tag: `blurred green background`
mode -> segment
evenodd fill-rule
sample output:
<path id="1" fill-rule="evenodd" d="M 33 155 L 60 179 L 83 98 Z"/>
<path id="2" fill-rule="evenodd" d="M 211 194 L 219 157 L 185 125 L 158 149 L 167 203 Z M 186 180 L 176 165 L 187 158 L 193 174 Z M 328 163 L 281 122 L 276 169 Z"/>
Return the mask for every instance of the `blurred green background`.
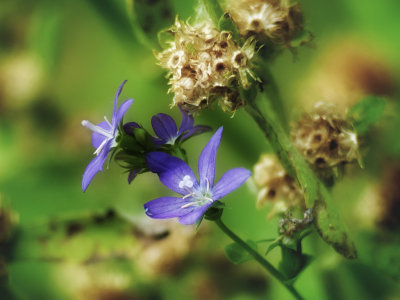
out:
<path id="1" fill-rule="evenodd" d="M 127 185 L 127 174 L 113 162 L 105 172 L 97 175 L 85 193 L 81 192 L 81 177 L 92 156 L 89 131 L 80 125 L 82 119 L 100 123 L 104 115 L 110 116 L 114 94 L 122 81 L 128 80 L 120 99 L 132 98 L 136 100 L 124 119 L 139 122 L 149 129 L 151 116 L 160 112 L 171 114 L 180 123 L 180 112 L 170 108 L 171 100 L 164 71 L 157 65 L 150 44 L 145 44 L 138 31 L 133 28 L 130 2 L 113 0 L 47 1 L 1 0 L 0 6 L 0 299 L 235 299 L 290 299 L 290 294 L 254 262 L 234 266 L 224 257 L 223 248 L 230 241 L 211 225 L 204 221 L 199 231 L 169 222 L 152 222 L 144 215 L 143 203 L 168 193 L 153 174 L 140 175 L 131 185 Z M 287 50 L 270 64 L 284 98 L 287 112 L 294 118 L 316 101 L 336 99 L 339 106 L 347 107 L 368 93 L 384 96 L 388 102 L 384 118 L 365 141 L 365 168 L 352 166 L 333 190 L 334 198 L 352 233 L 360 256 L 357 261 L 346 261 L 315 234 L 306 239 L 305 252 L 315 256 L 314 262 L 299 277 L 296 286 L 305 299 L 399 299 L 400 262 L 399 219 L 400 194 L 396 185 L 400 180 L 400 147 L 398 95 L 400 68 L 399 1 L 327 0 L 300 0 L 307 24 L 315 36 L 314 47 L 300 48 L 296 58 Z M 241 166 L 251 169 L 268 146 L 261 133 L 244 111 L 238 111 L 233 118 L 218 108 L 198 115 L 197 124 L 211 125 L 215 129 L 223 125 L 224 131 L 217 167 L 219 176 L 229 168 Z M 226 198 L 227 207 L 222 218 L 240 235 L 256 240 L 277 237 L 277 220 L 266 220 L 267 211 L 255 210 L 256 191 L 248 184 Z M 139 6 L 152 5 L 153 22 L 172 23 L 176 14 L 186 20 L 193 12 L 195 0 L 151 1 L 139 0 L 133 4 Z M 192 166 L 196 165 L 197 157 L 211 135 L 207 133 L 193 139 L 186 144 Z M 380 190 L 387 188 L 391 203 L 376 201 Z M 274 265 L 279 261 L 279 251 L 269 254 Z M 386 171 L 397 164 L 397 169 Z"/>

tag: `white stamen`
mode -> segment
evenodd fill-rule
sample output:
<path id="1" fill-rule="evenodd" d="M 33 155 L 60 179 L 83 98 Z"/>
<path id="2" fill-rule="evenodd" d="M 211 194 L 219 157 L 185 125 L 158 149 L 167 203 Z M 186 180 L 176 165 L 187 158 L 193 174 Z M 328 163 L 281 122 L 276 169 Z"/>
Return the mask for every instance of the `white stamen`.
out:
<path id="1" fill-rule="evenodd" d="M 196 204 L 196 202 L 190 202 L 186 204 L 182 206 L 180 207 L 182 208 L 186 208 Z"/>
<path id="2" fill-rule="evenodd" d="M 212 203 L 213 201 L 212 196 L 210 192 L 210 186 L 208 178 L 206 178 L 207 187 L 205 192 L 202 188 L 192 191 L 187 187 L 187 183 L 190 181 L 189 186 L 190 184 L 192 188 L 193 187 L 193 183 L 188 175 L 185 175 L 183 179 L 179 184 L 180 189 L 181 188 L 186 188 L 184 189 L 188 191 L 188 194 L 182 197 L 182 199 L 186 199 L 190 197 L 192 197 L 189 202 L 181 206 L 181 208 L 186 208 L 192 206 L 200 206 L 198 207 L 205 205 L 208 201 Z"/>
<path id="3" fill-rule="evenodd" d="M 90 122 L 86 120 L 84 120 L 80 123 L 85 127 L 86 127 L 94 132 L 95 132 L 105 137 L 105 138 L 100 145 L 95 151 L 94 154 L 97 155 L 102 151 L 107 142 L 112 141 L 110 146 L 111 148 L 116 146 L 116 144 L 117 144 L 115 140 L 118 134 L 114 135 L 114 130 L 111 124 L 105 116 L 104 118 L 106 122 L 107 122 L 110 127 L 110 130 L 107 130 L 97 125 L 95 125 Z"/>
<path id="4" fill-rule="evenodd" d="M 97 155 L 99 154 L 104 147 L 105 145 L 108 141 L 108 139 L 105 139 L 101 144 L 95 151 L 94 154 Z"/>
<path id="5" fill-rule="evenodd" d="M 110 127 L 111 129 L 112 127 L 112 125 L 106 116 L 104 116 L 105 121 L 107 122 Z"/>
<path id="6" fill-rule="evenodd" d="M 98 133 L 110 139 L 114 138 L 113 137 L 113 135 L 111 132 L 104 129 L 99 126 L 95 125 L 90 122 L 86 120 L 83 120 L 81 123 L 83 126 L 88 128 L 94 132 Z"/>

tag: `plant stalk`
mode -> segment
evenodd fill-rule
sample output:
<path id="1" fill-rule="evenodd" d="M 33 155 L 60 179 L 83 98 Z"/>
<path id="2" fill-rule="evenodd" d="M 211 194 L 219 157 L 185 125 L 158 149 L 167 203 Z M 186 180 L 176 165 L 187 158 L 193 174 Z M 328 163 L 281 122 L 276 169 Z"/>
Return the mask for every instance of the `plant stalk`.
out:
<path id="1" fill-rule="evenodd" d="M 292 285 L 287 283 L 283 275 L 271 264 L 262 256 L 232 231 L 224 224 L 220 218 L 215 220 L 216 223 L 222 231 L 245 250 L 260 264 L 274 277 L 282 284 L 286 287 L 286 288 L 296 299 L 301 300 L 305 300 Z"/>

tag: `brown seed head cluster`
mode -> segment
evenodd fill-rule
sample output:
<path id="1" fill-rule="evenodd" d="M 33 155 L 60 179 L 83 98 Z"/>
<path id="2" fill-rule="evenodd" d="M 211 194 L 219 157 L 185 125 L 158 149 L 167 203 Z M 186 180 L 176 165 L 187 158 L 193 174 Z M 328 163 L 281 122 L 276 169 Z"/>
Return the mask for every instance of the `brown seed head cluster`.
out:
<path id="1" fill-rule="evenodd" d="M 303 16 L 298 4 L 291 4 L 286 0 L 231 0 L 227 2 L 230 8 L 229 11 L 233 19 L 237 25 L 242 36 L 251 36 L 256 35 L 258 39 L 262 41 L 266 39 L 270 40 L 274 43 L 287 45 L 295 34 L 303 29 Z"/>
<path id="2" fill-rule="evenodd" d="M 291 137 L 297 149 L 301 152 L 308 162 L 318 168 L 322 168 L 338 166 L 339 164 L 351 162 L 360 158 L 359 151 L 359 146 L 357 136 L 350 123 L 345 116 L 337 112 L 333 106 L 321 102 L 316 104 L 312 113 L 304 115 L 292 128 Z"/>
<path id="3" fill-rule="evenodd" d="M 253 57 L 255 52 L 255 41 L 249 38 L 241 48 L 233 41 L 231 35 L 227 32 L 219 32 L 210 22 L 203 22 L 192 26 L 177 19 L 168 32 L 173 35 L 173 39 L 169 44 L 169 48 L 156 54 L 159 64 L 168 71 L 169 82 L 170 86 L 169 92 L 174 93 L 173 105 L 179 105 L 187 111 L 197 111 L 207 106 L 216 99 L 220 99 L 222 107 L 227 110 L 233 111 L 244 104 L 244 100 L 240 98 L 237 88 L 239 85 L 246 89 L 250 86 L 248 75 L 255 79 L 250 61 Z"/>
<path id="4" fill-rule="evenodd" d="M 299 207 L 304 206 L 303 194 L 296 184 L 292 177 L 289 176 L 283 168 L 275 156 L 270 154 L 265 154 L 260 157 L 260 159 L 254 167 L 254 180 L 259 189 L 257 203 L 257 207 L 260 208 L 264 206 L 267 202 L 273 202 L 277 205 L 276 209 L 283 213 L 292 207 L 297 206 Z"/>

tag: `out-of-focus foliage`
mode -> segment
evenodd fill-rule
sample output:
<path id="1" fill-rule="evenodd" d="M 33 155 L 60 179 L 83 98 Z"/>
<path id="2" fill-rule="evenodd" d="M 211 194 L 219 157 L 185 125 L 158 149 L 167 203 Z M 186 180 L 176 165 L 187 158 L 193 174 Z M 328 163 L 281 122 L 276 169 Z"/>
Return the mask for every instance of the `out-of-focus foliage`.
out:
<path id="1" fill-rule="evenodd" d="M 203 222 L 198 232 L 176 224 L 151 222 L 144 217 L 143 203 L 167 193 L 154 174 L 144 174 L 128 186 L 125 172 L 114 163 L 94 180 L 84 195 L 80 188 L 81 175 L 91 158 L 90 133 L 79 124 L 84 118 L 99 122 L 108 114 L 116 88 L 126 78 L 128 82 L 121 97 L 136 99 L 126 118 L 150 126 L 150 116 L 160 112 L 171 114 L 179 120 L 179 110 L 169 110 L 173 95 L 167 94 L 167 81 L 151 50 L 157 46 L 157 32 L 172 24 L 177 14 L 184 21 L 192 15 L 197 2 L 176 0 L 98 1 L 2 0 L 0 4 L 0 299 L 265 299 L 285 299 L 291 296 L 252 261 L 237 265 L 232 264 L 222 255 L 227 241 L 209 222 Z M 304 251 L 314 257 L 313 263 L 297 277 L 296 286 L 305 299 L 395 299 L 399 297 L 400 255 L 399 171 L 400 155 L 400 97 L 399 92 L 400 60 L 398 56 L 400 45 L 398 12 L 400 1 L 322 1 L 300 0 L 307 26 L 315 37 L 313 48 L 299 48 L 295 61 L 290 51 L 285 51 L 269 66 L 277 80 L 288 115 L 295 119 L 315 102 L 326 99 L 334 99 L 350 111 L 359 130 L 366 133 L 361 140 L 364 169 L 349 165 L 332 190 L 333 202 L 343 216 L 358 250 L 359 260 L 350 262 L 342 258 L 314 234 L 305 240 Z M 250 170 L 261 154 L 270 150 L 263 135 L 243 111 L 238 110 L 233 118 L 215 109 L 199 115 L 197 123 L 218 127 L 224 124 L 224 135 L 219 152 L 217 171 L 242 165 Z M 276 237 L 277 220 L 266 220 L 267 210 L 255 210 L 256 194 L 250 184 L 227 197 L 223 219 L 238 233 L 255 241 Z M 211 134 L 204 134 L 186 145 L 192 167 Z M 309 257 L 294 257 L 299 260 L 280 268 L 290 276 L 299 271 L 295 264 L 307 264 Z M 281 246 L 268 252 L 268 257 L 276 267 L 281 260 Z M 236 262 L 247 260 L 235 247 Z M 370 94 L 378 96 L 359 102 Z M 284 256 L 294 254 L 285 248 Z M 138 31 L 135 23 L 141 24 L 142 31 Z M 147 39 L 146 30 L 154 37 Z M 384 96 L 386 107 L 380 100 Z"/>

